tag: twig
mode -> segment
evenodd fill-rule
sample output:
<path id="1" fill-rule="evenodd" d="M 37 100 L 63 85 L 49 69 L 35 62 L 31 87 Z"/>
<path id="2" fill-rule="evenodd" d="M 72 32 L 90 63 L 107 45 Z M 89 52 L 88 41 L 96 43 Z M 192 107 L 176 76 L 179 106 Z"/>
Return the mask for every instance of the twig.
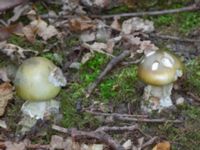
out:
<path id="1" fill-rule="evenodd" d="M 190 92 L 187 92 L 187 96 L 188 95 L 195 100 L 195 101 L 200 102 L 200 97 L 199 97 L 194 94 Z"/>
<path id="2" fill-rule="evenodd" d="M 123 132 L 128 131 L 134 131 L 139 129 L 137 124 L 130 126 L 125 126 L 121 127 L 115 126 L 111 127 L 107 126 L 103 126 L 96 129 L 95 132 L 101 132 L 104 131 L 102 132 L 115 131 L 120 131 L 118 132 L 123 131 Z"/>
<path id="3" fill-rule="evenodd" d="M 63 133 L 68 134 L 70 135 L 72 131 L 72 129 L 68 128 L 64 128 L 57 125 L 52 125 L 52 129 Z"/>
<path id="4" fill-rule="evenodd" d="M 0 12 L 2 12 L 6 10 L 14 7 L 23 3 L 27 1 L 28 0 L 0 0 Z"/>
<path id="5" fill-rule="evenodd" d="M 181 42 L 195 43 L 199 43 L 200 41 L 200 40 L 190 39 L 186 38 L 182 38 L 168 35 L 162 35 L 154 34 L 150 34 L 149 33 L 150 37 L 159 38 L 167 40 L 173 40 Z"/>
<path id="6" fill-rule="evenodd" d="M 200 8 L 198 5 L 199 4 L 194 4 L 186 7 L 185 7 L 174 9 L 165 10 L 157 11 L 142 12 L 128 13 L 117 14 L 109 15 L 96 16 L 96 17 L 100 17 L 105 19 L 114 17 L 118 16 L 119 17 L 131 17 L 142 16 L 149 15 L 147 16 L 160 15 L 168 14 L 177 13 L 189 11 L 192 11 L 199 10 Z"/>
<path id="7" fill-rule="evenodd" d="M 142 57 L 134 61 L 126 61 L 125 63 L 125 61 L 121 63 L 122 65 L 127 66 L 136 64 L 140 63 L 143 58 Z"/>
<path id="8" fill-rule="evenodd" d="M 156 119 L 142 118 L 137 118 L 123 117 L 117 117 L 114 119 L 118 120 L 127 121 L 139 122 L 152 123 L 167 123 L 165 122 L 172 123 L 181 123 L 184 121 L 180 120 L 176 119 L 177 120 L 169 120 L 164 118 Z"/>
<path id="9" fill-rule="evenodd" d="M 68 129 L 55 125 L 53 125 L 52 128 L 53 129 L 60 132 L 64 133 L 71 134 L 72 137 L 77 140 L 81 139 L 90 138 L 95 139 L 101 142 L 106 144 L 112 148 L 114 150 L 124 150 L 124 149 L 119 143 L 112 139 L 112 137 L 107 134 L 102 130 L 101 133 L 99 130 L 95 131 L 88 132 L 82 131 L 80 131 L 76 129 Z"/>
<path id="10" fill-rule="evenodd" d="M 146 142 L 142 145 L 142 149 L 146 148 L 148 146 L 153 144 L 158 138 L 157 136 L 154 137 L 150 139 L 150 140 Z"/>
<path id="11" fill-rule="evenodd" d="M 146 118 L 149 116 L 147 115 L 134 115 L 126 114 L 112 113 L 97 112 L 86 110 L 84 110 L 84 111 L 93 115 L 102 116 L 106 116 L 119 117 L 117 116 L 122 117 L 131 117 L 142 118 Z"/>
<path id="12" fill-rule="evenodd" d="M 130 55 L 130 51 L 126 50 L 124 51 L 120 54 L 121 55 L 115 57 L 111 60 L 103 71 L 98 77 L 95 81 L 96 82 L 94 82 L 90 85 L 89 86 L 87 89 L 86 93 L 86 97 L 89 97 L 98 84 L 99 84 L 109 71 L 111 71 L 114 66 L 115 66 L 120 62 L 126 57 Z"/>
<path id="13" fill-rule="evenodd" d="M 81 139 L 90 138 L 95 139 L 103 143 L 104 143 L 109 146 L 114 150 L 125 150 L 122 145 L 121 145 L 117 142 L 115 140 L 114 141 L 112 137 L 107 134 L 103 132 L 87 132 L 75 130 L 73 131 L 72 132 L 72 137 L 75 139 Z"/>
<path id="14" fill-rule="evenodd" d="M 25 147 L 28 149 L 34 149 L 39 150 L 37 149 L 45 150 L 49 150 L 50 149 L 50 145 L 46 145 L 34 144 L 30 144 Z"/>

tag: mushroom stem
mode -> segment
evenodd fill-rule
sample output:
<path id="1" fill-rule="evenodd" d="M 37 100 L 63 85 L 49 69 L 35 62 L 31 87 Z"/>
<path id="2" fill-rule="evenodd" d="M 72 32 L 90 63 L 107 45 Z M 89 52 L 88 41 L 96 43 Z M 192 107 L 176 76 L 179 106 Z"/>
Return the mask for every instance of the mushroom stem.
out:
<path id="1" fill-rule="evenodd" d="M 166 85 L 160 86 L 155 86 L 149 85 L 145 87 L 144 92 L 144 100 L 142 104 L 142 110 L 144 110 L 144 112 L 153 112 L 151 111 L 156 110 L 160 112 L 162 109 L 167 108 L 173 105 L 172 101 L 170 95 L 171 97 L 171 92 L 173 87 L 173 83 L 171 83 Z"/>

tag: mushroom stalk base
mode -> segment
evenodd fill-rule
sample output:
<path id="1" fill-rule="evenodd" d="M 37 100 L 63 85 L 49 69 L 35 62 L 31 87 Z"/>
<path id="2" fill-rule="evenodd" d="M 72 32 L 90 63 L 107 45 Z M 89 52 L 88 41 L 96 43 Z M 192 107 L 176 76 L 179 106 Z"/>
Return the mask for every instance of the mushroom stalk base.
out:
<path id="1" fill-rule="evenodd" d="M 142 102 L 142 106 L 141 106 L 143 111 L 146 112 L 151 112 L 155 110 L 156 111 L 161 112 L 162 109 L 167 108 L 173 105 L 170 95 L 171 95 L 172 87 L 173 89 L 173 85 L 172 83 L 167 85 L 161 86 L 155 86 L 149 85 L 145 87 L 144 92 L 144 101 Z"/>
<path id="2" fill-rule="evenodd" d="M 21 109 L 24 115 L 27 115 L 32 118 L 36 118 L 38 121 L 38 119 L 42 119 L 46 116 L 58 113 L 59 111 L 60 103 L 58 101 L 54 100 L 50 100 L 48 101 L 26 101 L 23 105 Z"/>

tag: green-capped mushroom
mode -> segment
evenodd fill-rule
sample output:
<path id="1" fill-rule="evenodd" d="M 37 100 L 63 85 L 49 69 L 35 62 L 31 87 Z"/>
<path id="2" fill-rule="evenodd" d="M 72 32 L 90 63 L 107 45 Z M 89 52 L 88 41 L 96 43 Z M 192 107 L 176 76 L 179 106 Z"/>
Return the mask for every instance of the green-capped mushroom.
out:
<path id="1" fill-rule="evenodd" d="M 36 101 L 49 100 L 53 98 L 59 93 L 60 89 L 60 84 L 59 79 L 58 81 L 60 74 L 62 77 L 63 81 L 62 81 L 65 86 L 66 82 L 66 81 L 63 77 L 61 72 L 58 67 L 57 67 L 49 60 L 45 58 L 41 57 L 33 57 L 24 61 L 19 68 L 16 74 L 15 80 L 14 82 L 16 90 L 17 95 L 23 99 L 25 100 Z"/>
<path id="2" fill-rule="evenodd" d="M 138 77 L 145 83 L 149 85 L 145 88 L 144 98 L 149 102 L 148 107 L 152 107 L 153 110 L 160 110 L 165 107 L 169 107 L 173 105 L 173 104 L 170 97 L 172 88 L 173 86 L 173 82 L 177 80 L 177 78 L 182 76 L 183 72 L 183 67 L 182 63 L 177 56 L 176 56 L 169 52 L 165 51 L 157 50 L 159 51 L 154 51 L 147 54 L 144 58 L 139 65 L 138 70 Z"/>

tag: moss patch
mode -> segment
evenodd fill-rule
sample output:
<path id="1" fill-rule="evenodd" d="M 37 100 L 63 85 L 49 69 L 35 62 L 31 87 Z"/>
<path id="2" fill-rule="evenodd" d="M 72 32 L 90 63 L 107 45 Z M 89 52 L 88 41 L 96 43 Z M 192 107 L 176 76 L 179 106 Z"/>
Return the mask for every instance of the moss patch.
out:
<path id="1" fill-rule="evenodd" d="M 137 81 L 137 68 L 134 66 L 123 68 L 120 67 L 116 68 L 106 76 L 104 80 L 98 86 L 92 94 L 89 99 L 85 98 L 85 91 L 89 84 L 93 83 L 102 71 L 111 58 L 103 54 L 95 53 L 94 57 L 90 59 L 87 63 L 81 66 L 80 70 L 73 75 L 74 81 L 69 84 L 69 88 L 65 92 L 63 91 L 61 95 L 62 107 L 62 111 L 64 116 L 62 123 L 65 127 L 77 126 L 81 128 L 87 126 L 93 127 L 99 125 L 99 122 L 93 117 L 86 113 L 81 113 L 77 112 L 76 107 L 77 102 L 82 101 L 82 105 L 86 107 L 91 104 L 92 101 L 96 101 L 105 103 L 111 102 L 117 105 L 118 104 L 124 102 L 135 102 L 137 94 L 135 90 Z"/>

